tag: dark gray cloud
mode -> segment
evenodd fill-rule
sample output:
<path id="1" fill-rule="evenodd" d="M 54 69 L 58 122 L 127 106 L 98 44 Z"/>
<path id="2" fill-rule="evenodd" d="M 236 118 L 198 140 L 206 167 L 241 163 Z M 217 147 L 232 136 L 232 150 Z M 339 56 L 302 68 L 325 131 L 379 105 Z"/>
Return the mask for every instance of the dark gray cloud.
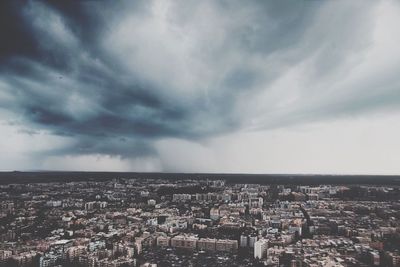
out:
<path id="1" fill-rule="evenodd" d="M 29 2 L 24 4 L 5 1 L 2 8 L 2 34 L 6 42 L 2 42 L 1 53 L 1 66 L 2 79 L 7 85 L 8 94 L 14 95 L 13 101 L 0 103 L 5 107 L 24 117 L 24 122 L 36 128 L 49 130 L 55 134 L 74 136 L 78 141 L 75 147 L 70 150 L 83 153 L 128 154 L 126 150 L 153 151 L 150 145 L 146 147 L 146 140 L 156 138 L 169 136 L 188 138 L 196 138 L 215 133 L 234 125 L 218 120 L 219 125 L 208 128 L 193 127 L 193 124 L 202 125 L 201 120 L 209 120 L 207 113 L 218 113 L 219 107 L 206 107 L 203 99 L 196 99 L 184 104 L 165 99 L 153 91 L 153 86 L 145 83 L 128 73 L 98 44 L 103 33 L 110 30 L 108 23 L 109 18 L 117 18 L 124 10 L 125 3 L 118 5 L 107 3 L 57 1 Z M 112 140 L 116 138 L 139 140 L 139 145 L 134 141 L 130 141 L 130 145 L 123 149 Z M 145 2 L 129 5 L 129 9 L 134 12 L 144 11 L 148 8 Z M 77 103 L 69 103 L 70 98 L 75 94 Z M 201 112 L 205 113 L 204 117 L 193 119 Z M 102 145 L 95 145 L 98 140 Z"/>
<path id="2" fill-rule="evenodd" d="M 158 155 L 153 143 L 161 139 L 170 138 L 201 141 L 206 138 L 246 129 L 269 129 L 357 114 L 398 105 L 400 98 L 393 66 L 382 77 L 382 81 L 366 82 L 362 80 L 373 71 L 362 65 L 371 58 L 378 57 L 374 32 L 379 25 L 375 18 L 379 5 L 372 2 L 346 1 L 213 1 L 155 2 L 151 1 L 0 1 L 0 107 L 22 126 L 20 132 L 34 135 L 41 131 L 74 140 L 65 146 L 43 151 L 44 155 L 100 154 L 127 157 Z"/>

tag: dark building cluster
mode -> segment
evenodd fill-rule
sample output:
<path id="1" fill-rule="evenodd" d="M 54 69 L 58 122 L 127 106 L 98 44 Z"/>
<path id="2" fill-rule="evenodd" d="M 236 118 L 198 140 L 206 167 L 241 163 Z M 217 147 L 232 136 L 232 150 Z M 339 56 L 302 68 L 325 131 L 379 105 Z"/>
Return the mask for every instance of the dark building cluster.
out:
<path id="1" fill-rule="evenodd" d="M 280 266 L 297 267 L 400 266 L 400 187 L 395 185 L 388 186 L 352 185 L 275 185 L 235 183 L 230 181 L 211 179 L 147 179 L 132 177 L 101 181 L 93 179 L 86 181 L 14 184 L 0 185 L 0 266 L 38 266 L 42 267 L 65 266 L 115 267 L 122 266 Z"/>

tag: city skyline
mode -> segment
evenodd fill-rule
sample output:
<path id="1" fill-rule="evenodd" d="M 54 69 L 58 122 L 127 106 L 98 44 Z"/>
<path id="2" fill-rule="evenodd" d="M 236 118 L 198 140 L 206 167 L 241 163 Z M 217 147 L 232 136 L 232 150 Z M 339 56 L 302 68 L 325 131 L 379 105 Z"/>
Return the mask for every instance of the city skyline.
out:
<path id="1" fill-rule="evenodd" d="M 39 183 L 35 181 L 0 184 L 0 266 L 15 267 L 86 267 L 166 267 L 171 266 L 311 267 L 320 266 L 343 267 L 400 267 L 399 196 L 400 185 L 359 184 L 313 185 L 243 183 L 244 179 L 237 183 L 229 179 L 206 179 L 189 175 L 167 178 L 156 175 L 150 179 L 138 174 L 125 174 L 124 178 L 115 178 L 117 173 L 108 173 L 108 179 L 73 181 L 62 179 Z"/>
<path id="2" fill-rule="evenodd" d="M 19 170 L 130 171 L 230 173 L 400 174 L 400 140 L 400 92 L 399 85 L 400 53 L 397 48 L 400 41 L 400 3 L 395 1 L 200 1 L 77 2 L 65 1 L 1 1 L 0 6 L 0 143 L 0 171 Z"/>

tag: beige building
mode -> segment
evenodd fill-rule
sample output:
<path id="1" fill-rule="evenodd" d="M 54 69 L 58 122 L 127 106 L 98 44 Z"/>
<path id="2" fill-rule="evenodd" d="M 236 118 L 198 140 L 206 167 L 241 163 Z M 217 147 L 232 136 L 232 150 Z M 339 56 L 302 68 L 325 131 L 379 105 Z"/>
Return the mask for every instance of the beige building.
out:
<path id="1" fill-rule="evenodd" d="M 216 243 L 216 249 L 217 251 L 221 251 L 232 252 L 237 251 L 238 247 L 238 241 L 236 240 L 217 240 Z"/>
<path id="2" fill-rule="evenodd" d="M 199 250 L 214 251 L 216 250 L 216 239 L 204 238 L 202 238 L 198 241 L 197 246 L 197 247 Z"/>
<path id="3" fill-rule="evenodd" d="M 171 245 L 170 244 L 171 238 L 167 236 L 159 236 L 157 239 L 157 246 L 163 247 L 167 247 Z"/>
<path id="4" fill-rule="evenodd" d="M 172 238 L 171 239 L 171 246 L 174 247 L 181 248 L 196 249 L 197 245 L 198 238 L 194 236 L 189 236 L 179 235 Z"/>

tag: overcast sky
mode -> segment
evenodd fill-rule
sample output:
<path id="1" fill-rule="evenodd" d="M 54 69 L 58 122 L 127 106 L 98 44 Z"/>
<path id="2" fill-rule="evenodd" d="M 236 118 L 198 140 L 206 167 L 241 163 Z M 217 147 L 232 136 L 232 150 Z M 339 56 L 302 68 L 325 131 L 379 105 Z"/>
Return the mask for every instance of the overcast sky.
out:
<path id="1" fill-rule="evenodd" d="M 212 172 L 359 174 L 400 174 L 400 1 L 222 1 L 61 1 L 6 1 L 0 1 L 0 170 L 97 170 L 120 171 Z"/>

